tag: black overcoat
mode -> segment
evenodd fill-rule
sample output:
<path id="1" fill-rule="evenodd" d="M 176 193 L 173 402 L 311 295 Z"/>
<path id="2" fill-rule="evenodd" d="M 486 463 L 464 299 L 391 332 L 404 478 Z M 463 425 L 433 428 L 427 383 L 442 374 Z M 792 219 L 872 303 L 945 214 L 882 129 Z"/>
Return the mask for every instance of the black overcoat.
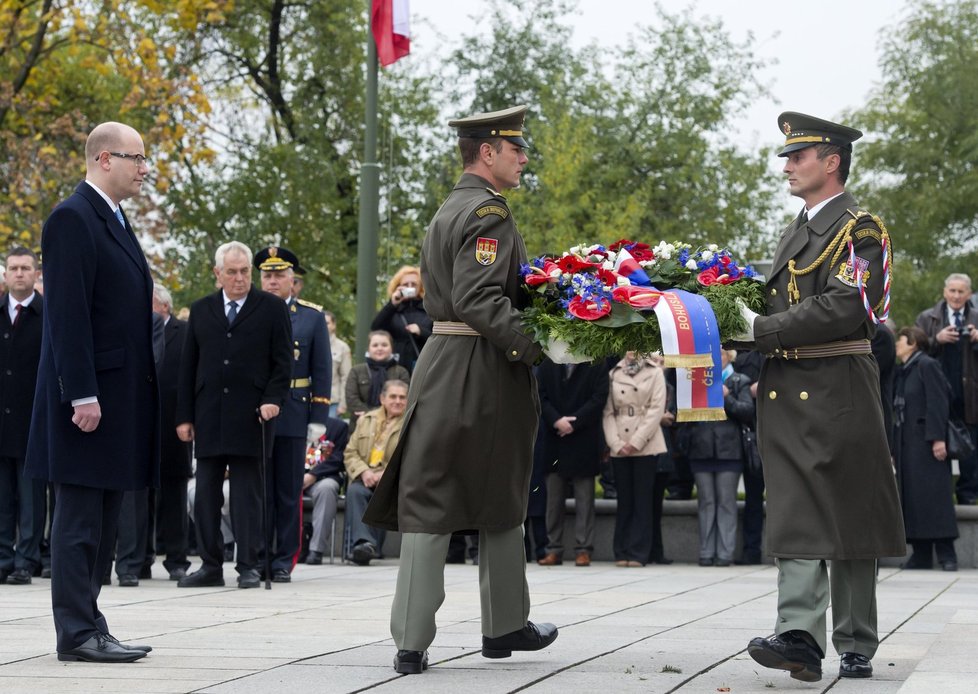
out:
<path id="1" fill-rule="evenodd" d="M 159 397 L 152 341 L 152 276 L 130 225 L 121 225 L 106 201 L 85 181 L 48 218 L 41 233 L 45 283 L 44 330 L 26 465 L 31 475 L 48 481 L 112 490 L 136 490 L 158 485 L 160 436 Z M 74 411 L 71 401 L 97 395 L 102 417 L 95 431 L 84 433 L 71 421 Z"/>
<path id="2" fill-rule="evenodd" d="M 229 326 L 224 312 L 223 291 L 219 290 L 192 304 L 178 382 L 176 422 L 193 423 L 195 432 L 195 454 L 199 458 L 229 455 L 261 457 L 261 429 L 256 412 L 260 405 L 271 404 L 281 407 L 289 391 L 293 357 L 291 323 L 285 302 L 276 296 L 252 287 L 234 322 Z"/>
<path id="3" fill-rule="evenodd" d="M 162 428 L 161 439 L 161 475 L 172 477 L 189 477 L 192 473 L 190 444 L 180 441 L 176 434 L 177 423 L 175 418 L 179 372 L 184 343 L 187 333 L 187 322 L 171 316 L 165 325 L 164 332 L 165 348 L 160 373 L 161 415 Z"/>
<path id="4" fill-rule="evenodd" d="M 932 443 L 937 440 L 945 440 L 949 409 L 949 385 L 940 364 L 926 354 L 916 352 L 898 371 L 895 391 L 897 476 L 907 540 L 929 540 L 959 537 L 952 497 L 953 486 L 950 460 L 938 461 L 932 454 Z"/>
<path id="5" fill-rule="evenodd" d="M 547 473 L 556 473 L 567 479 L 594 476 L 600 473 L 600 459 L 605 446 L 602 419 L 609 388 L 609 371 L 603 360 L 594 364 L 579 364 L 575 366 L 569 378 L 565 377 L 566 367 L 546 359 L 538 367 L 537 374 L 542 416 L 544 427 L 543 442 Z M 564 415 L 578 418 L 572 424 L 574 431 L 566 436 L 558 436 L 553 424 Z"/>
<path id="6" fill-rule="evenodd" d="M 0 371 L 0 456 L 23 460 L 26 452 L 35 391 L 42 335 L 43 301 L 41 294 L 36 294 L 30 304 L 22 310 L 16 330 L 12 328 L 8 310 L 8 294 L 4 294 L 0 300 Z"/>

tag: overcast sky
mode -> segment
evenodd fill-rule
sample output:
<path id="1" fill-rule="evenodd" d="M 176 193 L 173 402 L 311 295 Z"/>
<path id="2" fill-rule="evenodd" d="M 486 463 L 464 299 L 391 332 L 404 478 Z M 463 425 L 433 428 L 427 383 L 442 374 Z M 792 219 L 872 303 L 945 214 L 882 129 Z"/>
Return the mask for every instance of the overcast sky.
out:
<path id="1" fill-rule="evenodd" d="M 880 77 L 875 37 L 899 22 L 906 12 L 906 0 L 822 0 L 808 5 L 776 0 L 660 0 L 660 4 L 671 14 L 692 6 L 695 17 L 720 18 L 730 35 L 740 43 L 753 31 L 753 53 L 771 63 L 760 75 L 760 81 L 768 87 L 772 98 L 757 101 L 737 124 L 746 144 L 773 145 L 780 141 L 776 115 L 785 110 L 800 111 L 834 120 L 842 111 L 859 107 Z M 655 16 L 653 0 L 578 0 L 579 13 L 569 18 L 578 46 L 594 41 L 606 46 L 623 45 L 633 26 L 653 23 Z M 483 6 L 467 0 L 409 0 L 412 18 L 412 50 L 420 60 L 444 48 L 435 32 L 453 38 L 472 32 L 477 23 L 471 19 Z M 486 33 L 492 29 L 484 22 Z"/>

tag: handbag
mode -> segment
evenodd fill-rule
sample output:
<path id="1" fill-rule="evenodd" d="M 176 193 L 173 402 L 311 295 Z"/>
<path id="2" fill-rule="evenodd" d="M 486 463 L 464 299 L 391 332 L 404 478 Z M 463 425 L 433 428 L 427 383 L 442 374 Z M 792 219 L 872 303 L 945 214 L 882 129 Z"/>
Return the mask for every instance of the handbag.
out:
<path id="1" fill-rule="evenodd" d="M 946 442 L 946 446 L 948 457 L 959 460 L 966 459 L 973 455 L 976 450 L 969 431 L 961 422 L 953 420 L 949 420 L 947 429 Z"/>
<path id="2" fill-rule="evenodd" d="M 753 475 L 758 476 L 762 475 L 762 465 L 757 442 L 757 436 L 756 431 L 746 426 L 741 426 L 741 437 L 746 471 Z"/>

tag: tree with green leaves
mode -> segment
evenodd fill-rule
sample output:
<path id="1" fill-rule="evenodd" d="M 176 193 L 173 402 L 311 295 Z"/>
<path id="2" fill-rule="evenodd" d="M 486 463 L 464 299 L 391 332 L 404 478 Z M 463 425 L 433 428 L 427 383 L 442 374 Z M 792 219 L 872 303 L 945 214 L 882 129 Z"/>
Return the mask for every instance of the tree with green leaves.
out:
<path id="1" fill-rule="evenodd" d="M 894 318 L 899 325 L 911 324 L 919 311 L 934 304 L 941 296 L 944 277 L 952 272 L 973 273 L 978 259 L 978 96 L 978 4 L 975 0 L 934 1 L 922 0 L 913 4 L 910 14 L 893 31 L 883 34 L 880 64 L 883 78 L 865 107 L 853 117 L 868 129 L 867 143 L 857 148 L 857 160 L 853 168 L 854 186 L 867 207 L 883 217 L 891 234 L 896 255 L 892 305 Z"/>

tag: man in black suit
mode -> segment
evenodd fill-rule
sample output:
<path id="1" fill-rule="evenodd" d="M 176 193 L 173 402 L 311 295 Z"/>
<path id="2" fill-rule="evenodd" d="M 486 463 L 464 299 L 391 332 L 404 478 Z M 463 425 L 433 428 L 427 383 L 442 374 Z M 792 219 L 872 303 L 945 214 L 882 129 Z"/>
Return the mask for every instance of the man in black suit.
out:
<path id="1" fill-rule="evenodd" d="M 47 218 L 41 235 L 46 280 L 44 322 L 40 362 L 26 464 L 30 474 L 53 482 L 57 497 L 51 535 L 52 572 L 51 589 L 59 659 L 126 663 L 144 657 L 149 647 L 123 646 L 112 636 L 96 601 L 109 563 L 124 491 L 157 486 L 159 458 L 159 401 L 152 343 L 152 280 L 146 260 L 118 203 L 137 194 L 148 171 L 141 135 L 129 126 L 111 122 L 96 126 L 86 141 L 87 180 Z"/>
<path id="2" fill-rule="evenodd" d="M 194 441 L 197 463 L 194 517 L 203 567 L 179 580 L 179 587 L 223 586 L 223 543 L 220 526 L 220 514 L 223 501 L 222 486 L 225 474 L 229 473 L 232 526 L 237 547 L 238 588 L 251 588 L 260 586 L 257 555 L 261 540 L 261 475 L 264 451 L 261 420 L 268 422 L 278 415 L 289 390 L 292 368 L 292 335 L 288 308 L 278 296 L 253 288 L 251 277 L 252 252 L 243 243 L 232 241 L 216 249 L 214 273 L 222 289 L 192 304 L 178 383 L 176 419 L 178 435 L 183 442 Z M 264 442 L 269 449 L 275 432 L 267 423 Z"/>
<path id="3" fill-rule="evenodd" d="M 0 453 L 0 583 L 29 585 L 36 569 L 40 567 L 40 543 L 44 530 L 44 484 L 24 473 L 24 463 L 40 353 L 43 313 L 42 298 L 34 290 L 34 283 L 38 275 L 38 260 L 35 252 L 19 246 L 8 254 L 5 266 L 6 293 L 0 311 Z"/>
<path id="4" fill-rule="evenodd" d="M 172 299 L 169 290 L 157 283 L 154 287 L 153 311 L 164 319 L 165 348 L 160 374 L 161 410 L 161 477 L 156 506 L 157 534 L 166 555 L 163 565 L 169 574 L 170 580 L 178 580 L 186 575 L 191 563 L 187 560 L 188 544 L 187 483 L 192 473 L 190 444 L 180 440 L 176 433 L 176 409 L 178 377 L 187 323 L 172 316 Z"/>

